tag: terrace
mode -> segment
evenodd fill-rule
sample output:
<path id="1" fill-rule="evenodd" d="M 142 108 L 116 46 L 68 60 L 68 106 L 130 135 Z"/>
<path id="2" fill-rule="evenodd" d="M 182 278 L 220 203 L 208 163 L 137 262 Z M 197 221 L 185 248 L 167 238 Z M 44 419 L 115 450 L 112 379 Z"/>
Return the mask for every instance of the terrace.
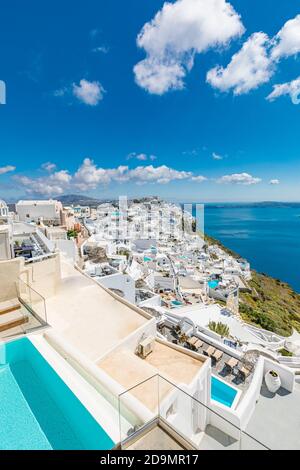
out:
<path id="1" fill-rule="evenodd" d="M 159 332 L 171 342 L 177 344 L 181 344 L 184 348 L 195 350 L 198 354 L 207 355 L 208 348 L 212 347 L 217 350 L 222 351 L 222 357 L 217 361 L 211 357 L 211 362 L 212 374 L 220 378 L 229 384 L 239 388 L 244 393 L 248 388 L 251 382 L 257 358 L 257 356 L 253 354 L 245 354 L 242 359 L 238 361 L 238 365 L 230 371 L 226 364 L 232 359 L 236 359 L 236 357 L 223 351 L 221 347 L 216 347 L 214 343 L 199 337 L 197 334 L 195 335 L 199 340 L 202 343 L 200 347 L 195 348 L 191 347 L 186 336 L 184 343 L 180 343 L 180 338 L 181 332 L 177 333 L 174 327 L 170 327 L 165 324 L 159 326 Z M 238 374 L 238 368 L 240 368 L 244 366 L 252 372 L 243 380 Z"/>
<path id="2" fill-rule="evenodd" d="M 295 384 L 294 392 L 290 393 L 285 388 L 280 388 L 276 394 L 271 394 L 263 382 L 261 390 L 260 396 L 251 419 L 246 429 L 249 434 L 255 435 L 257 439 L 265 443 L 271 449 L 275 449 L 290 450 L 299 449 L 300 445 L 300 384 Z"/>
<path id="3" fill-rule="evenodd" d="M 175 383 L 189 385 L 198 374 L 200 369 L 205 361 L 203 358 L 179 350 L 156 339 L 153 350 L 147 357 L 143 359 L 130 350 L 124 347 L 118 348 L 99 361 L 97 365 L 125 388 L 129 389 L 139 383 L 142 384 L 131 393 L 149 409 L 154 411 L 157 403 L 157 398 L 153 392 L 153 382 L 148 379 L 158 373 Z M 171 389 L 167 381 L 162 384 L 161 391 L 161 396 L 165 397 Z"/>
<path id="4" fill-rule="evenodd" d="M 125 301 L 118 300 L 95 281 L 83 275 L 68 263 L 62 261 L 62 276 L 58 283 L 54 294 L 46 299 L 47 307 L 48 323 L 64 336 L 67 341 L 90 359 L 95 360 L 107 351 L 115 346 L 134 331 L 149 321 L 149 316 L 145 313 L 128 306 Z"/>

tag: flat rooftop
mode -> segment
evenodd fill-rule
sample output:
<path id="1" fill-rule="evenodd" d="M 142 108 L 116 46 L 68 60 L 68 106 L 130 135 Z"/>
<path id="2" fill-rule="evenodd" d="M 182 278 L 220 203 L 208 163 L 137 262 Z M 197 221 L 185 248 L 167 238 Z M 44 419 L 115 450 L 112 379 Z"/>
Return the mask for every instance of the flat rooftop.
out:
<path id="1" fill-rule="evenodd" d="M 293 393 L 289 393 L 286 389 L 280 388 L 276 394 L 271 394 L 263 383 L 261 390 L 260 396 L 253 415 L 246 429 L 248 433 L 272 450 L 300 450 L 300 384 L 296 383 Z"/>
<path id="2" fill-rule="evenodd" d="M 62 278 L 54 295 L 46 299 L 47 315 L 48 323 L 58 331 L 73 346 L 90 359 L 95 361 L 129 335 L 137 329 L 149 321 L 149 319 L 115 298 L 99 285 L 79 272 L 69 263 L 62 261 Z"/>
<path id="3" fill-rule="evenodd" d="M 189 355 L 187 351 L 182 352 L 173 348 L 169 345 L 155 341 L 155 345 L 153 351 L 144 360 L 128 349 L 122 348 L 118 348 L 106 357 L 99 361 L 97 365 L 125 388 L 128 389 L 134 387 L 144 381 L 148 381 L 129 391 L 150 410 L 154 411 L 158 404 L 157 387 L 157 378 L 155 377 L 151 380 L 146 380 L 158 374 L 167 378 L 173 383 L 178 384 L 183 383 L 187 385 L 191 383 L 198 373 L 203 364 L 201 358 L 197 359 Z M 159 388 L 160 400 L 172 389 L 172 385 L 164 381 L 160 381 Z"/>

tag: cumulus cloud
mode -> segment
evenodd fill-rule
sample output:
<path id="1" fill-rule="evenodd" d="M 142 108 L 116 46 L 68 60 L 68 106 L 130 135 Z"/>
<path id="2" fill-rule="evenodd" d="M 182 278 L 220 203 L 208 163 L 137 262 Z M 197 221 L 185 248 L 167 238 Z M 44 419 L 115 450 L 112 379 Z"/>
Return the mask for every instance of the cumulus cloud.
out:
<path id="1" fill-rule="evenodd" d="M 201 182 L 206 179 L 202 176 L 198 176 L 188 171 L 182 171 L 171 168 L 165 165 L 154 167 L 153 165 L 139 166 L 132 169 L 125 165 L 121 165 L 114 168 L 106 168 L 98 167 L 94 161 L 89 158 L 85 158 L 77 170 L 73 175 L 66 170 L 59 170 L 45 176 L 35 178 L 19 175 L 15 176 L 15 181 L 24 188 L 27 193 L 32 194 L 48 196 L 52 196 L 59 195 L 71 190 L 87 191 L 95 189 L 100 186 L 107 185 L 112 182 L 124 183 L 129 181 L 136 184 L 165 184 L 174 181 L 185 180 L 189 179 L 195 181 Z"/>
<path id="2" fill-rule="evenodd" d="M 278 60 L 283 57 L 287 57 L 298 54 L 300 51 L 300 14 L 293 19 L 287 21 L 283 27 L 273 39 L 273 48 L 271 54 L 273 60 Z"/>
<path id="3" fill-rule="evenodd" d="M 217 182 L 223 184 L 233 184 L 248 185 L 252 185 L 260 183 L 262 180 L 249 174 L 244 172 L 245 173 L 240 173 L 228 175 L 225 175 L 218 179 Z"/>
<path id="4" fill-rule="evenodd" d="M 59 195 L 63 194 L 66 189 L 67 189 L 66 185 L 62 184 L 54 179 L 46 178 L 30 178 L 25 176 L 21 176 L 17 175 L 14 180 L 20 184 L 25 190 L 27 194 L 31 194 L 45 196 L 49 196 Z"/>
<path id="5" fill-rule="evenodd" d="M 276 185 L 280 184 L 280 181 L 277 179 L 271 179 L 269 182 L 270 185 Z"/>
<path id="6" fill-rule="evenodd" d="M 270 39 L 266 34 L 259 32 L 252 35 L 243 45 L 240 51 L 234 55 L 226 68 L 218 66 L 210 70 L 207 74 L 207 82 L 213 87 L 223 91 L 228 91 L 232 89 L 235 95 L 246 93 L 269 81 L 274 71 L 274 65 L 268 53 L 268 49 L 270 45 Z"/>
<path id="7" fill-rule="evenodd" d="M 191 180 L 195 182 L 201 183 L 207 180 L 207 178 L 201 175 L 197 176 L 195 176 L 191 177 Z"/>
<path id="8" fill-rule="evenodd" d="M 289 95 L 293 104 L 297 105 L 300 104 L 300 77 L 290 82 L 287 82 L 282 84 L 278 84 L 274 85 L 273 90 L 267 97 L 266 99 L 269 101 L 273 101 L 278 98 L 285 95 Z"/>
<path id="9" fill-rule="evenodd" d="M 91 82 L 82 78 L 77 86 L 74 82 L 72 88 L 73 95 L 80 101 L 87 105 L 92 106 L 96 106 L 103 98 L 105 91 L 100 82 L 96 81 Z"/>
<path id="10" fill-rule="evenodd" d="M 167 165 L 162 165 L 158 167 L 154 167 L 152 164 L 147 166 L 141 166 L 134 168 L 136 169 L 129 170 L 130 179 L 143 183 L 152 182 L 161 184 L 165 184 L 175 180 L 181 180 L 190 178 L 194 175 L 190 172 L 184 171 L 179 171 L 166 166 Z"/>
<path id="11" fill-rule="evenodd" d="M 146 51 L 146 58 L 134 66 L 135 79 L 137 84 L 151 93 L 160 95 L 170 90 L 183 89 L 185 75 L 193 66 L 195 54 L 204 52 L 208 49 L 227 45 L 232 38 L 242 35 L 244 31 L 244 27 L 239 16 L 231 5 L 225 0 L 178 0 L 174 3 L 165 2 L 162 8 L 151 21 L 145 24 L 137 38 L 137 45 Z"/>
<path id="12" fill-rule="evenodd" d="M 17 168 L 15 166 L 11 165 L 8 165 L 0 167 L 0 175 L 8 173 L 13 171 Z"/>
<path id="13" fill-rule="evenodd" d="M 264 32 L 257 32 L 251 35 L 243 45 L 239 52 L 235 53 L 227 67 L 217 66 L 210 70 L 207 74 L 207 82 L 213 87 L 221 91 L 226 92 L 232 90 L 235 95 L 246 93 L 269 81 L 275 72 L 279 62 L 284 58 L 298 54 L 300 51 L 300 14 L 293 19 L 287 21 L 279 32 L 273 38 L 269 38 Z"/>

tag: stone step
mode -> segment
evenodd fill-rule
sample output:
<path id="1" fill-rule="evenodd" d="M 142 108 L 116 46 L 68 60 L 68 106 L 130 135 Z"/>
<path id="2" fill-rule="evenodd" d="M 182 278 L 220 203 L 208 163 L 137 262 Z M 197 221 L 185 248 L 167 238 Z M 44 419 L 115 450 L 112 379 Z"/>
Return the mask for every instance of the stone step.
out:
<path id="1" fill-rule="evenodd" d="M 0 302 L 0 315 L 4 314 L 17 310 L 21 308 L 21 305 L 18 299 L 16 297 L 15 299 L 11 299 L 6 301 Z"/>
<path id="2" fill-rule="evenodd" d="M 2 332 L 28 322 L 29 318 L 27 314 L 22 313 L 21 309 L 17 309 L 17 310 L 3 314 L 0 317 L 0 332 Z"/>

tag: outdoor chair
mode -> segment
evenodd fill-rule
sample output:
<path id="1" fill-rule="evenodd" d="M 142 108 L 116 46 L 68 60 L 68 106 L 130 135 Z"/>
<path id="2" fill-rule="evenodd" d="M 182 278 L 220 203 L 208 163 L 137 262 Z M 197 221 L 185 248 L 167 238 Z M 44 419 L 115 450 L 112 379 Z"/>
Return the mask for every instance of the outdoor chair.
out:
<path id="1" fill-rule="evenodd" d="M 217 349 L 216 349 L 214 353 L 210 356 L 217 362 L 219 362 L 223 356 L 223 352 Z"/>
<path id="2" fill-rule="evenodd" d="M 238 366 L 238 360 L 232 357 L 227 361 L 225 362 L 225 366 L 230 372 L 234 371 L 232 370 Z"/>
<path id="3" fill-rule="evenodd" d="M 204 350 L 204 352 L 207 356 L 211 357 L 214 353 L 216 350 L 213 346 L 209 346 L 208 348 Z"/>

